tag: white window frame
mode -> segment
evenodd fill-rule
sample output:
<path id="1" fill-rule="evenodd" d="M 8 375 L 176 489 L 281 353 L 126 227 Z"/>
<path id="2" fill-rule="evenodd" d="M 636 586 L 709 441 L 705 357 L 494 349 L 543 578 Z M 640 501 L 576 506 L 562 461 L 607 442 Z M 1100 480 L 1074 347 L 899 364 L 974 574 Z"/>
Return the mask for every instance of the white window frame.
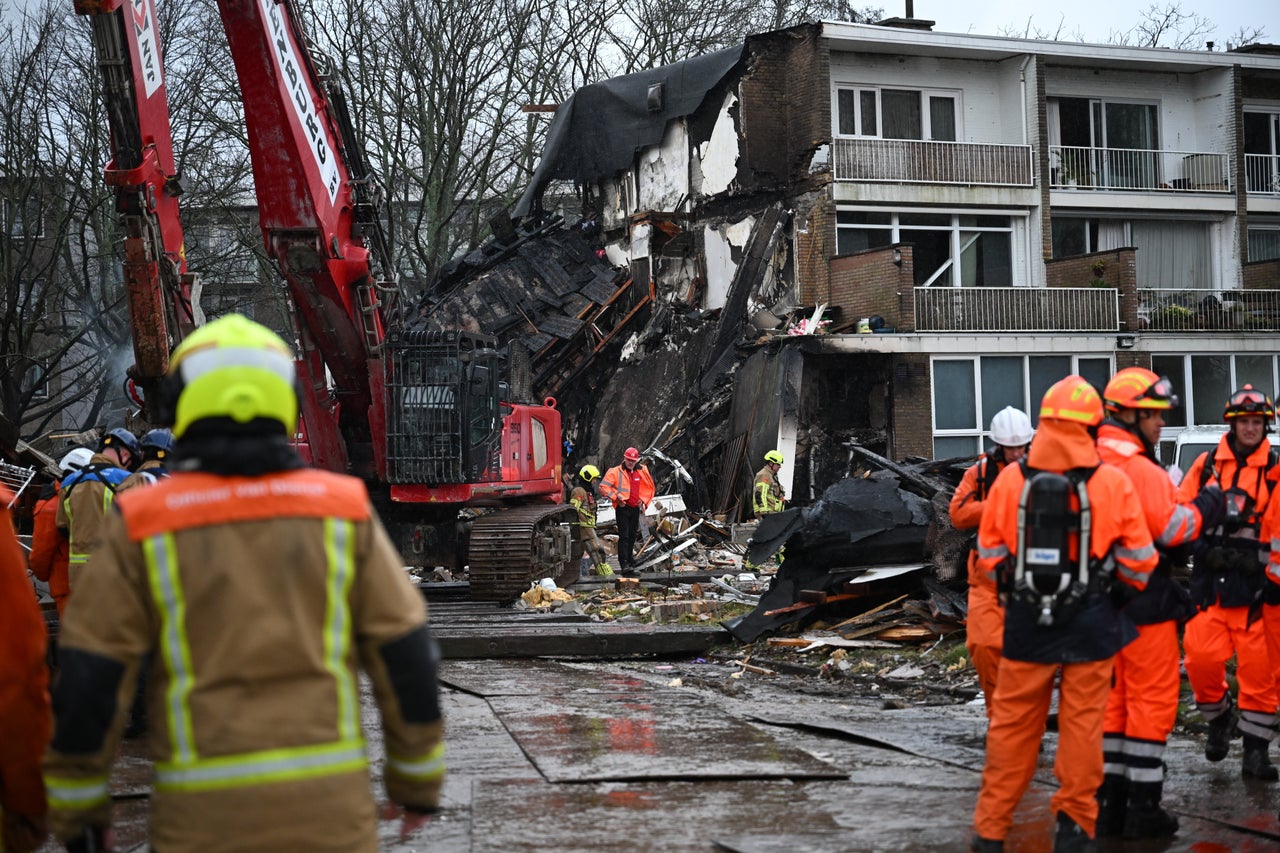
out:
<path id="1" fill-rule="evenodd" d="M 1021 395 L 1024 402 L 1024 409 L 1035 422 L 1039 401 L 1030 401 L 1030 373 L 1028 359 L 1035 358 L 1070 357 L 1071 372 L 1079 373 L 1081 360 L 1109 360 L 1109 374 L 1115 371 L 1114 355 L 1104 353 L 1057 353 L 1049 352 L 1027 353 L 1009 353 L 992 352 L 972 355 L 966 354 L 945 354 L 930 356 L 930 380 L 931 442 L 939 438 L 977 438 L 980 449 L 989 441 L 989 423 L 978 423 L 969 428 L 940 429 L 937 424 L 935 385 L 935 363 L 939 361 L 971 361 L 974 365 L 974 396 L 976 417 L 981 420 L 982 380 L 981 362 L 983 358 L 1022 358 L 1022 382 Z"/>
<path id="2" fill-rule="evenodd" d="M 1258 352 L 1207 352 L 1173 353 L 1152 352 L 1151 357 L 1168 359 L 1181 358 L 1183 362 L 1183 373 L 1185 388 L 1174 388 L 1181 399 L 1182 408 L 1187 414 L 1187 427 L 1220 425 L 1221 419 L 1203 423 L 1194 421 L 1195 404 L 1194 395 L 1194 383 L 1192 375 L 1193 357 L 1229 357 L 1229 388 L 1223 391 L 1221 402 L 1224 406 L 1230 394 L 1241 387 L 1242 383 L 1237 374 L 1236 359 L 1241 356 L 1251 357 L 1268 356 L 1272 359 L 1272 372 L 1271 389 L 1280 388 L 1280 366 L 1274 353 Z M 1171 428 L 1173 436 L 1184 427 Z M 1273 390 L 1262 389 L 1269 394 L 1277 393 Z"/>
<path id="3" fill-rule="evenodd" d="M 922 141 L 933 141 L 933 137 L 929 98 L 934 97 L 950 98 L 953 103 L 955 130 L 955 142 L 963 139 L 962 121 L 963 117 L 962 90 L 925 88 L 908 85 L 873 85 L 850 83 L 839 83 L 833 85 L 832 98 L 832 114 L 834 119 L 833 136 L 837 138 L 859 138 L 884 139 L 884 111 L 881 94 L 883 90 L 918 92 L 920 98 Z M 845 134 L 840 131 L 840 110 L 839 95 L 842 90 L 853 92 L 855 134 Z M 870 92 L 874 93 L 876 116 L 876 132 L 872 134 L 862 134 L 863 121 L 861 92 Z"/>
<path id="4" fill-rule="evenodd" d="M 931 231 L 950 230 L 950 259 L 936 270 L 921 286 L 929 286 L 948 269 L 954 270 L 951 287 L 962 287 L 959 260 L 965 247 L 962 243 L 962 232 L 1005 233 L 1010 234 L 1010 269 L 1015 271 L 1018 258 L 1016 238 L 1021 226 L 1015 224 L 1017 217 L 1024 219 L 1021 227 L 1025 227 L 1026 211 L 957 209 L 904 209 L 877 207 L 846 207 L 837 208 L 836 227 L 838 248 L 840 229 L 888 230 L 891 234 L 890 243 L 911 242 L 909 234 L 913 231 Z M 878 224 L 839 224 L 839 213 L 890 213 L 891 221 L 888 225 Z M 900 217 L 904 215 L 947 215 L 950 219 L 949 225 L 901 225 Z M 996 217 L 1006 217 L 1009 223 L 1007 227 L 991 226 L 962 226 L 959 221 L 961 216 Z"/>

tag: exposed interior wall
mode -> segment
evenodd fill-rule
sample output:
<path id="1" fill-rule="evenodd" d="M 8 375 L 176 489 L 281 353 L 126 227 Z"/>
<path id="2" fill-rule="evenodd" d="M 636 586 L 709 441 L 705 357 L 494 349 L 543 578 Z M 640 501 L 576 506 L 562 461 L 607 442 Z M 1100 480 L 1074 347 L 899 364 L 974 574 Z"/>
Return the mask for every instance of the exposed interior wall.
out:
<path id="1" fill-rule="evenodd" d="M 892 357 L 886 354 L 805 354 L 799 407 L 796 464 L 790 495 L 801 502 L 811 501 L 848 473 L 850 453 L 844 443 L 854 441 L 877 453 L 885 454 L 888 446 L 888 399 Z"/>

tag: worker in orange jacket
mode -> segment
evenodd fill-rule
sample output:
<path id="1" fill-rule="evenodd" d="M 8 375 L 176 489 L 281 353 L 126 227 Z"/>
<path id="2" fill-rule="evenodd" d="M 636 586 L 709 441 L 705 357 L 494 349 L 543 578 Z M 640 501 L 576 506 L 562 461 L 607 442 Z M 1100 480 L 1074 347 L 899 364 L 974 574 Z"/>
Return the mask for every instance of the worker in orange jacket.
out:
<path id="1" fill-rule="evenodd" d="M 993 485 L 979 530 L 979 569 L 997 573 L 1006 605 L 1004 642 L 987 739 L 987 755 L 975 815 L 976 834 L 970 848 L 981 853 L 1001 851 L 1017 806 L 1035 771 L 1055 681 L 1059 674 L 1059 740 L 1054 769 L 1060 785 L 1051 802 L 1056 815 L 1054 853 L 1095 850 L 1096 792 L 1103 778 L 1102 743 L 1103 720 L 1115 654 L 1137 635 L 1133 626 L 1121 613 L 1116 599 L 1144 589 L 1158 559 L 1132 483 L 1119 469 L 1100 463 L 1093 433 L 1104 416 L 1099 393 L 1080 376 L 1070 376 L 1054 384 L 1043 397 L 1038 429 L 1023 463 L 1006 467 Z"/>
<path id="2" fill-rule="evenodd" d="M 1138 638 L 1118 652 L 1106 713 L 1103 740 L 1104 779 L 1099 791 L 1098 835 L 1138 839 L 1173 835 L 1179 821 L 1160 806 L 1164 780 L 1164 750 L 1177 716 L 1180 682 L 1178 624 L 1195 613 L 1187 594 L 1172 575 L 1174 559 L 1186 560 L 1179 551 L 1197 539 L 1203 529 L 1219 524 L 1226 509 L 1222 492 L 1214 486 L 1205 489 L 1192 501 L 1180 504 L 1168 472 L 1155 460 L 1155 448 L 1165 423 L 1164 413 L 1179 403 L 1169 380 L 1141 367 L 1121 369 L 1107 384 L 1102 397 L 1110 416 L 1100 425 L 1097 444 L 1101 460 L 1122 470 L 1135 486 L 1147 527 L 1160 554 L 1160 562 L 1147 587 L 1125 607 L 1125 613 L 1137 626 Z"/>
<path id="3" fill-rule="evenodd" d="M 636 447 L 628 447 L 624 453 L 622 464 L 609 469 L 600 482 L 599 493 L 613 504 L 618 531 L 618 559 L 620 571 L 623 575 L 633 573 L 635 562 L 634 557 L 635 541 L 638 533 L 640 516 L 654 498 L 656 487 L 647 466 L 640 462 L 640 454 Z"/>
<path id="4" fill-rule="evenodd" d="M 14 496 L 0 485 L 0 671 L 0 849 L 10 853 L 27 853 L 40 847 L 46 835 L 46 798 L 40 772 L 41 755 L 49 740 L 51 725 L 46 662 L 46 627 L 29 580 L 7 507 Z"/>
<path id="5" fill-rule="evenodd" d="M 995 446 L 966 471 L 951 500 L 949 510 L 953 527 L 958 530 L 978 529 L 989 491 L 1000 471 L 1023 458 L 1034 433 L 1029 417 L 1019 409 L 1009 406 L 996 413 L 990 424 L 990 437 Z M 968 603 L 966 623 L 966 646 L 981 688 L 988 716 L 994 694 L 1003 640 L 1004 610 L 998 599 L 995 577 L 979 572 L 977 552 L 971 548 L 968 559 Z"/>
<path id="6" fill-rule="evenodd" d="M 1180 485 L 1179 498 L 1187 501 L 1204 489 L 1217 484 L 1225 493 L 1226 511 L 1222 524 L 1206 530 L 1195 556 L 1191 583 L 1193 600 L 1201 610 L 1187 625 L 1184 632 L 1184 666 L 1200 712 L 1209 723 L 1204 755 L 1211 763 L 1223 760 L 1229 753 L 1231 736 L 1237 730 L 1243 737 L 1242 775 L 1274 782 L 1280 775 L 1266 753 L 1276 731 L 1277 687 L 1264 620 L 1259 619 L 1265 588 L 1264 556 L 1259 553 L 1262 520 L 1268 507 L 1272 486 L 1266 477 L 1276 461 L 1265 435 L 1276 414 L 1273 402 L 1266 395 L 1247 384 L 1232 395 L 1223 411 L 1228 430 L 1214 450 L 1199 455 Z M 1226 679 L 1226 662 L 1234 653 L 1239 690 L 1237 715 Z"/>
<path id="7" fill-rule="evenodd" d="M 36 504 L 33 513 L 33 531 L 28 566 L 37 579 L 47 584 L 61 620 L 70 592 L 68 571 L 69 553 L 69 541 L 65 533 L 56 527 L 57 510 L 61 496 L 60 480 L 46 486 Z M 65 454 L 58 464 L 61 475 L 64 479 L 89 464 L 93 454 L 88 448 L 76 448 Z"/>

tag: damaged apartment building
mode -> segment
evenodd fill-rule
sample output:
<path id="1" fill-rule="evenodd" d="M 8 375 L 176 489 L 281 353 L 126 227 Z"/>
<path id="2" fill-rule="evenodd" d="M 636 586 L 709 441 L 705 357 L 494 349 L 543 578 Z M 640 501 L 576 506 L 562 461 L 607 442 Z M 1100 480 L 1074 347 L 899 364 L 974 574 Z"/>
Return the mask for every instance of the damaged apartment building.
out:
<path id="1" fill-rule="evenodd" d="M 741 46 L 583 87 L 557 110 L 540 166 L 509 222 L 431 298 L 444 317 L 473 322 L 508 339 L 528 338 L 538 390 L 559 394 L 574 447 L 565 464 L 612 465 L 627 445 L 661 449 L 694 471 L 700 505 L 721 510 L 737 505 L 766 449 L 780 449 L 787 496 L 806 502 L 848 471 L 847 441 L 856 441 L 891 458 L 965 456 L 980 452 L 992 413 L 1009 404 L 1035 413 L 1041 394 L 1055 380 L 1075 371 L 1101 387 L 1113 370 L 1140 364 L 1172 378 L 1185 402 L 1169 429 L 1219 421 L 1226 393 L 1246 382 L 1276 393 L 1276 331 L 1280 326 L 1280 48 L 1257 45 L 1226 52 L 1156 49 L 937 33 L 926 20 L 895 19 L 872 25 L 827 22 L 756 35 Z M 581 205 L 562 227 L 545 212 L 551 193 L 571 181 Z M 508 280 L 526 280 L 517 300 L 499 293 L 505 262 Z"/>

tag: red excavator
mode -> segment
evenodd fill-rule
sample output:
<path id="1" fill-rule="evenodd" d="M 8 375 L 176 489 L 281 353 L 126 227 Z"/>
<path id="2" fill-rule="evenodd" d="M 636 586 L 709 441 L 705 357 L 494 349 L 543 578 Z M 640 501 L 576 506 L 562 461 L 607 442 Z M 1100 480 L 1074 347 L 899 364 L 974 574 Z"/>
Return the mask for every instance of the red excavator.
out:
<path id="1" fill-rule="evenodd" d="M 292 0 L 217 0 L 240 85 L 264 243 L 287 283 L 298 331 L 300 399 L 306 442 L 313 465 L 363 476 L 383 519 L 407 560 L 422 566 L 468 567 L 473 599 L 512 600 L 540 577 L 576 578 L 578 544 L 573 510 L 563 504 L 561 476 L 561 419 L 553 400 L 524 401 L 503 376 L 503 360 L 492 337 L 460 330 L 433 331 L 401 315 L 400 293 L 383 228 L 383 194 L 353 128 L 339 80 L 310 52 Z"/>
<path id="2" fill-rule="evenodd" d="M 157 386 L 167 369 L 170 350 L 195 326 L 203 322 L 199 307 L 200 278 L 187 270 L 182 229 L 178 214 L 178 198 L 182 190 L 175 166 L 154 0 L 75 0 L 75 11 L 90 19 L 98 67 L 103 80 L 113 157 L 105 169 L 105 183 L 114 189 L 123 240 L 125 285 L 136 363 L 128 370 L 130 396 L 142 406 L 144 420 L 154 425 Z"/>

